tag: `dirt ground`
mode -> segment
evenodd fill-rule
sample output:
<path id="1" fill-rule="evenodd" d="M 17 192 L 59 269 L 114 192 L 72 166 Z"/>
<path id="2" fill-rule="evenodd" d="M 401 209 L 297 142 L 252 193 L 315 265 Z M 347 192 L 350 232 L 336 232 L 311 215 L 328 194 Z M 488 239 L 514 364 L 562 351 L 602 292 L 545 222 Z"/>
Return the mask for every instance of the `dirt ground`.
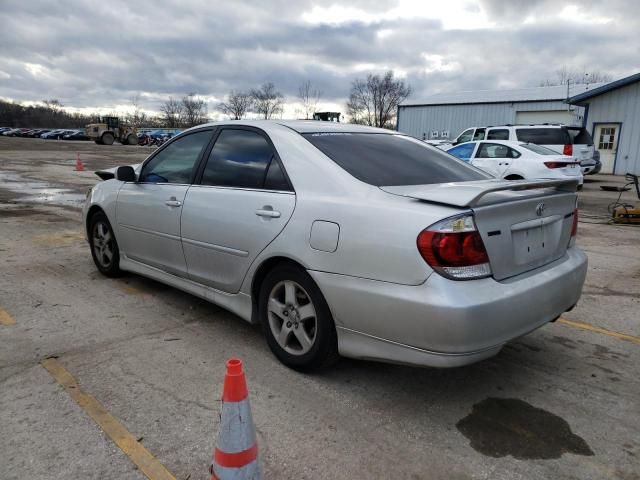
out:
<path id="1" fill-rule="evenodd" d="M 87 188 L 99 180 L 92 170 L 140 162 L 153 150 L 143 147 L 0 137 L 0 432 L 0 479 L 59 479 L 66 478 L 141 479 L 146 477 L 90 416 L 90 407 L 76 403 L 70 391 L 76 388 L 91 396 L 177 479 L 205 479 L 215 440 L 225 359 L 238 355 L 245 363 L 263 470 L 269 479 L 603 479 L 640 480 L 640 228 L 607 224 L 607 207 L 618 195 L 601 191 L 599 185 L 619 185 L 624 179 L 608 176 L 588 177 L 580 194 L 581 220 L 577 242 L 589 255 L 589 271 L 581 303 L 561 319 L 507 345 L 498 356 L 471 366 L 449 370 L 424 369 L 343 359 L 331 371 L 307 376 L 287 369 L 272 356 L 258 328 L 250 326 L 232 314 L 185 293 L 135 275 L 110 280 L 97 273 L 83 236 L 80 210 Z M 51 357 L 79 382 L 66 391 L 41 363 Z M 623 201 L 640 204 L 633 191 L 624 193 Z M 87 171 L 74 171 L 77 154 Z"/>

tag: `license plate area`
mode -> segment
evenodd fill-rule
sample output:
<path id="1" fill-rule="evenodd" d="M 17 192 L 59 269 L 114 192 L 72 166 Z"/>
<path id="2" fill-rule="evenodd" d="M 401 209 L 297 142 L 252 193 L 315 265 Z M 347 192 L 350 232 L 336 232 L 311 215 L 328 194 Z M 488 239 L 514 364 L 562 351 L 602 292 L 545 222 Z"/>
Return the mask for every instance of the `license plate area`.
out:
<path id="1" fill-rule="evenodd" d="M 555 250 L 555 245 L 549 245 L 550 239 L 547 231 L 548 229 L 546 225 L 540 226 L 518 231 L 512 233 L 515 250 L 515 255 L 516 263 L 520 265 L 524 264 L 528 264 L 549 255 L 549 252 Z"/>

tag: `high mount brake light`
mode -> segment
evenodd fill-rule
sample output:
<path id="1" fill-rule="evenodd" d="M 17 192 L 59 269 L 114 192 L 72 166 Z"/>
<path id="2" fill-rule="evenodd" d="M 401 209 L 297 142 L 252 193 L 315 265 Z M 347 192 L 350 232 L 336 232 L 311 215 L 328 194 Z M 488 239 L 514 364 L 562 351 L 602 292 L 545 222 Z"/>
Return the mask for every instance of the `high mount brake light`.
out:
<path id="1" fill-rule="evenodd" d="M 563 155 L 567 155 L 569 156 L 573 155 L 573 145 L 571 144 L 565 144 L 563 148 Z"/>
<path id="2" fill-rule="evenodd" d="M 432 225 L 421 232 L 417 238 L 417 247 L 424 260 L 438 273 L 448 278 L 462 280 L 486 277 L 492 275 L 487 252 L 482 239 L 476 228 L 472 215 L 463 215 L 449 218 Z"/>

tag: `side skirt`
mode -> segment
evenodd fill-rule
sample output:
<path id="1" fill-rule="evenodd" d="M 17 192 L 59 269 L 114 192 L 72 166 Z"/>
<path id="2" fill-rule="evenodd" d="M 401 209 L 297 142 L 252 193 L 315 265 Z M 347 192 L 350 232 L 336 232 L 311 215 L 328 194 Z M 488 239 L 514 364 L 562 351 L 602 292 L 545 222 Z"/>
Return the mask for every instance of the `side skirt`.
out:
<path id="1" fill-rule="evenodd" d="M 196 296 L 213 303 L 232 312 L 247 321 L 251 323 L 252 313 L 252 301 L 251 296 L 241 292 L 234 294 L 229 294 L 175 275 L 166 272 L 157 268 L 149 266 L 133 260 L 122 255 L 120 261 L 120 269 L 138 274 L 158 281 Z"/>

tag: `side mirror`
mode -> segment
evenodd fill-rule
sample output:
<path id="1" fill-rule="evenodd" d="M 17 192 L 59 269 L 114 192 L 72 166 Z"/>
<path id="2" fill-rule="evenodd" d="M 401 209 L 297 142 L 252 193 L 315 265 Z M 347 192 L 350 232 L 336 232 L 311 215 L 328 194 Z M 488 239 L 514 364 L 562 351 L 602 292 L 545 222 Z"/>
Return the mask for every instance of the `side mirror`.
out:
<path id="1" fill-rule="evenodd" d="M 122 166 L 117 168 L 115 175 L 115 178 L 120 181 L 129 182 L 136 182 L 136 176 L 133 167 L 129 166 Z"/>

